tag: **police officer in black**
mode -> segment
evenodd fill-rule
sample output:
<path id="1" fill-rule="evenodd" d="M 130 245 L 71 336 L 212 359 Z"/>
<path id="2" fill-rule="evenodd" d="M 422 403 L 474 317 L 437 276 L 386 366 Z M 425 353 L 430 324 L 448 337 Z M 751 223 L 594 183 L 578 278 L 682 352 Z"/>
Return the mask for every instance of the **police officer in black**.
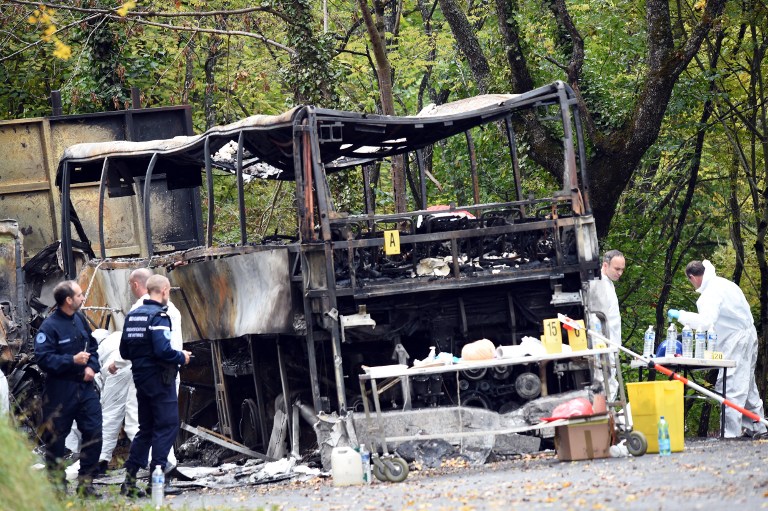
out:
<path id="1" fill-rule="evenodd" d="M 170 345 L 171 333 L 171 322 L 166 312 L 170 291 L 170 283 L 166 277 L 154 274 L 146 282 L 149 299 L 145 299 L 143 305 L 130 312 L 126 318 L 120 345 L 120 355 L 127 360 L 131 360 L 134 382 L 137 390 L 139 430 L 131 445 L 129 457 L 125 464 L 126 478 L 121 487 L 121 493 L 130 496 L 143 496 L 143 492 L 136 486 L 136 475 L 139 469 L 147 467 L 150 448 L 152 452 L 150 471 L 158 464 L 165 471 L 169 451 L 177 435 L 179 426 L 178 407 L 175 380 L 179 365 L 186 365 L 189 361 L 190 352 L 173 350 Z"/>
<path id="2" fill-rule="evenodd" d="M 65 482 L 61 462 L 65 452 L 65 440 L 75 419 L 82 434 L 79 476 L 78 493 L 85 496 L 99 496 L 92 486 L 92 479 L 97 470 L 102 440 L 102 419 L 100 403 L 94 380 L 100 369 L 97 351 L 98 343 L 92 336 L 86 319 L 79 310 L 85 299 L 80 287 L 75 281 L 64 281 L 55 286 L 53 294 L 58 307 L 41 325 L 35 339 L 35 353 L 38 365 L 46 372 L 46 378 L 43 396 L 43 417 L 45 427 L 42 438 L 46 451 L 46 461 L 50 471 L 62 477 L 61 481 Z"/>

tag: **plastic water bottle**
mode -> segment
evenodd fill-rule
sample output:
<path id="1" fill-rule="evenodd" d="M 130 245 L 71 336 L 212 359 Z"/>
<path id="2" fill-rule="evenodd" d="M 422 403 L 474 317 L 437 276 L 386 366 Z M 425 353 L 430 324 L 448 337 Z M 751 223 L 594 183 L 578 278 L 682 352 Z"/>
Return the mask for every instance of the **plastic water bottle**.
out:
<path id="1" fill-rule="evenodd" d="M 594 315 L 594 320 L 590 321 L 590 325 L 589 330 L 597 334 L 602 335 L 602 328 L 600 320 Z M 591 348 L 598 347 L 605 342 L 593 336 L 588 336 L 588 338 L 592 343 L 587 345 Z"/>
<path id="2" fill-rule="evenodd" d="M 371 484 L 372 480 L 371 459 L 371 453 L 366 449 L 365 444 L 360 444 L 360 453 L 362 462 L 363 470 L 363 480 L 364 484 Z"/>
<path id="3" fill-rule="evenodd" d="M 667 331 L 667 337 L 665 357 L 674 357 L 676 353 L 677 335 L 677 330 L 675 325 L 672 321 Z"/>
<path id="4" fill-rule="evenodd" d="M 151 503 L 157 510 L 164 505 L 164 492 L 165 478 L 163 470 L 160 465 L 157 465 L 151 476 Z"/>
<path id="5" fill-rule="evenodd" d="M 694 339 L 693 330 L 686 323 L 682 331 L 682 356 L 686 358 L 693 358 L 694 343 Z"/>
<path id="6" fill-rule="evenodd" d="M 695 358 L 700 359 L 705 358 L 706 340 L 707 335 L 705 330 L 701 329 L 697 329 L 694 336 L 695 342 Z"/>
<path id="7" fill-rule="evenodd" d="M 707 331 L 707 345 L 706 350 L 709 354 L 709 358 L 712 358 L 712 353 L 717 350 L 717 341 L 718 339 L 717 334 L 713 325 L 710 325 Z"/>
<path id="8" fill-rule="evenodd" d="M 655 332 L 653 326 L 649 325 L 648 329 L 645 331 L 644 338 L 643 353 L 643 357 L 647 358 L 651 356 L 654 351 L 655 337 Z"/>
<path id="9" fill-rule="evenodd" d="M 662 456 L 669 456 L 671 453 L 671 444 L 669 430 L 669 426 L 663 415 L 661 416 L 658 422 L 658 434 L 659 454 Z"/>
<path id="10" fill-rule="evenodd" d="M 602 335 L 602 326 L 601 322 L 599 318 L 595 317 L 594 321 L 591 322 L 591 328 L 589 328 L 597 333 Z"/>

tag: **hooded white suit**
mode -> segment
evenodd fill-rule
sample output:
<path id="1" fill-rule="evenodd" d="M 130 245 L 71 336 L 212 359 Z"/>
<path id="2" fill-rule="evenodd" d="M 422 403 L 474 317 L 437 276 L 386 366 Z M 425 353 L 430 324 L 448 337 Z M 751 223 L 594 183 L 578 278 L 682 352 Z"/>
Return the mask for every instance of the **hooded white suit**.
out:
<path id="1" fill-rule="evenodd" d="M 601 279 L 590 281 L 588 296 L 590 311 L 603 312 L 606 321 L 605 330 L 608 338 L 615 343 L 622 344 L 621 333 L 621 318 L 618 299 L 613 281 L 601 271 Z M 618 381 L 616 375 L 616 365 L 613 354 L 609 356 L 610 373 L 607 391 L 608 401 L 615 401 L 618 393 Z M 603 382 L 602 370 L 596 365 L 593 374 L 594 381 Z M 593 315 L 591 321 L 594 325 L 597 316 Z"/>
<path id="2" fill-rule="evenodd" d="M 763 405 L 754 378 L 758 346 L 757 335 L 750 307 L 741 289 L 734 283 L 717 275 L 714 267 L 709 260 L 703 260 L 705 270 L 701 285 L 696 291 L 701 295 L 696 302 L 698 313 L 681 311 L 678 321 L 695 329 L 707 329 L 713 324 L 718 336 L 718 342 L 715 350 L 723 353 L 724 358 L 736 360 L 736 368 L 727 368 L 727 398 L 736 404 L 764 418 Z M 725 417 L 725 437 L 730 438 L 742 436 L 742 428 L 752 433 L 763 433 L 767 428 L 762 424 L 753 422 L 734 409 L 726 408 Z M 722 369 L 717 380 L 717 390 L 721 392 L 723 375 Z"/>
<path id="3" fill-rule="evenodd" d="M 0 416 L 9 414 L 9 388 L 6 377 L 2 370 L 0 370 Z"/>

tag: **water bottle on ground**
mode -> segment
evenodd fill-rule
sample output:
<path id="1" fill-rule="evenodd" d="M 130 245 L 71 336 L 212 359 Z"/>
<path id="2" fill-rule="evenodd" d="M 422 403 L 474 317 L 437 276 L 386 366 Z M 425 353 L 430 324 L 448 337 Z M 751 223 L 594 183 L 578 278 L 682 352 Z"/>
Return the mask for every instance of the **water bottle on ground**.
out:
<path id="1" fill-rule="evenodd" d="M 669 431 L 669 426 L 663 415 L 661 416 L 658 423 L 658 434 L 659 454 L 663 456 L 669 456 L 671 453 L 671 443 Z"/>
<path id="2" fill-rule="evenodd" d="M 677 337 L 677 330 L 674 322 L 671 322 L 669 327 L 667 330 L 667 335 L 666 348 L 665 357 L 674 357 L 676 353 Z"/>
<path id="3" fill-rule="evenodd" d="M 366 449 L 365 444 L 360 444 L 360 452 L 363 469 L 363 480 L 364 484 L 371 484 L 372 475 L 371 464 L 371 453 Z"/>
<path id="4" fill-rule="evenodd" d="M 707 331 L 707 345 L 706 350 L 709 354 L 708 358 L 712 358 L 712 353 L 717 350 L 717 341 L 718 339 L 717 334 L 713 325 L 710 325 Z"/>
<path id="5" fill-rule="evenodd" d="M 655 336 L 655 332 L 653 326 L 649 325 L 648 329 L 645 331 L 644 338 L 643 353 L 643 357 L 647 358 L 653 355 L 654 350 Z"/>
<path id="6" fill-rule="evenodd" d="M 706 331 L 702 329 L 697 329 L 694 336 L 695 344 L 695 358 L 700 359 L 705 358 L 706 342 Z"/>
<path id="7" fill-rule="evenodd" d="M 693 358 L 694 340 L 693 330 L 686 323 L 682 331 L 682 356 L 686 358 Z"/>
<path id="8" fill-rule="evenodd" d="M 151 499 L 152 505 L 156 508 L 162 507 L 164 503 L 164 494 L 165 478 L 163 470 L 160 465 L 157 465 L 151 476 Z"/>

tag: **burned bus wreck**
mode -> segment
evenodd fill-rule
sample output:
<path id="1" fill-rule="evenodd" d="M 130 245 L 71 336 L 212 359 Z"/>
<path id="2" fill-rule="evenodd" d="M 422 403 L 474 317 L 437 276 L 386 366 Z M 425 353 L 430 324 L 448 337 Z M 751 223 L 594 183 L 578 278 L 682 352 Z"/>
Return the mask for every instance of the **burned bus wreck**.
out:
<path id="1" fill-rule="evenodd" d="M 171 298 L 182 313 L 185 344 L 198 355 L 191 367 L 182 371 L 181 414 L 185 423 L 216 428 L 225 436 L 275 457 L 283 453 L 279 433 L 291 437 L 293 451 L 316 444 L 297 437 L 299 417 L 362 409 L 357 377 L 365 366 L 408 364 L 427 355 L 431 348 L 458 356 L 465 344 L 485 337 L 497 345 L 518 344 L 524 336 L 540 338 L 543 320 L 562 314 L 585 319 L 585 289 L 599 273 L 597 238 L 590 208 L 583 144 L 573 93 L 567 85 L 558 82 L 520 95 L 490 95 L 444 104 L 412 117 L 371 115 L 303 106 L 276 116 L 258 115 L 193 136 L 148 141 L 80 144 L 69 147 L 59 162 L 57 178 L 64 206 L 82 183 L 99 183 L 98 207 L 139 194 L 143 238 L 139 257 L 124 257 L 108 247 L 104 215 L 96 215 L 97 224 L 75 233 L 70 227 L 74 209 L 62 206 L 62 261 L 65 274 L 79 280 L 86 292 L 90 318 L 100 327 L 119 330 L 132 300 L 127 283 L 131 269 L 148 266 L 167 275 L 173 286 Z M 515 182 L 515 200 L 490 204 L 442 205 L 428 202 L 424 150 L 486 124 L 504 134 Z M 576 389 L 591 382 L 589 370 L 549 371 L 542 383 L 538 370 L 520 366 L 462 374 L 454 380 L 437 375 L 409 381 L 389 389 L 385 406 L 398 409 L 467 405 L 506 413 L 541 395 L 542 386 L 554 392 Z M 369 199 L 363 212 L 338 211 L 330 182 L 333 172 L 358 172 L 367 165 L 404 153 L 415 157 L 419 178 L 413 199 L 417 210 L 397 213 L 378 213 Z M 513 129 L 521 115 L 544 115 L 562 141 L 563 181 L 544 196 L 524 196 L 518 154 L 521 138 Z M 254 242 L 248 239 L 244 179 L 248 175 L 294 183 L 297 230 Z M 179 251 L 157 234 L 166 213 L 155 199 L 164 193 L 146 185 L 159 179 L 165 181 L 165 190 L 207 188 L 208 202 L 204 245 Z M 235 246 L 213 244 L 214 210 L 213 169 L 231 170 L 237 180 L 240 240 Z M 92 246 L 97 258 L 75 257 L 81 244 Z M 456 387 L 461 387 L 461 403 L 455 403 Z M 98 233 L 94 239 L 83 239 L 83 232 Z M 358 174 L 368 187 L 368 172 Z"/>

